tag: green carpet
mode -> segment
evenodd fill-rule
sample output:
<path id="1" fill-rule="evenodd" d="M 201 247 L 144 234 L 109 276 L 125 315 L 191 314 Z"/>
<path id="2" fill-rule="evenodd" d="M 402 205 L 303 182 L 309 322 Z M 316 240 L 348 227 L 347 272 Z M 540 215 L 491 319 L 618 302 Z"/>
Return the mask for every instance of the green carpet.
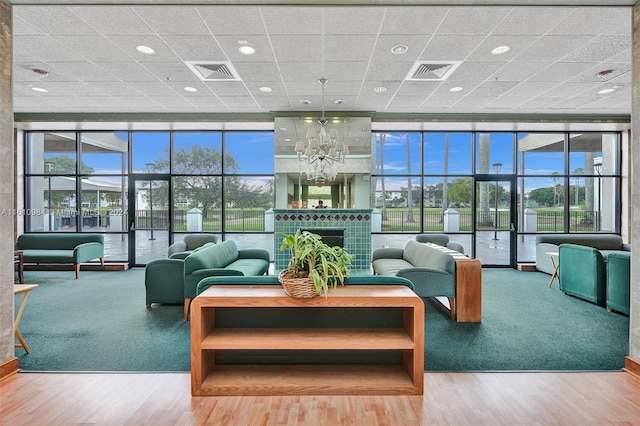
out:
<path id="1" fill-rule="evenodd" d="M 541 273 L 498 269 L 483 270 L 483 322 L 479 324 L 454 323 L 430 302 L 426 302 L 425 331 L 425 368 L 429 371 L 595 370 L 618 370 L 623 367 L 628 348 L 629 323 L 628 316 L 607 312 L 605 308 L 562 294 L 557 288 L 547 289 L 549 276 Z M 189 324 L 182 321 L 182 306 L 155 306 L 145 309 L 144 269 L 135 269 L 120 272 L 99 272 L 83 271 L 79 280 L 75 280 L 72 271 L 25 272 L 26 283 L 40 284 L 30 295 L 20 329 L 32 351 L 28 355 L 20 348 L 15 349 L 22 371 L 190 371 Z"/>

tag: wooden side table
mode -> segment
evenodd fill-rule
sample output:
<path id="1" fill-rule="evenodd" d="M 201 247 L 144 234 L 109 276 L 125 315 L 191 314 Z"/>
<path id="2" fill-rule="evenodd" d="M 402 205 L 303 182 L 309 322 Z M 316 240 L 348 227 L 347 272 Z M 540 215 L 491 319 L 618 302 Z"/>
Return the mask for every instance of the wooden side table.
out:
<path id="1" fill-rule="evenodd" d="M 32 284 L 18 284 L 14 286 L 14 295 L 23 294 L 22 298 L 14 323 L 14 330 L 15 336 L 20 343 L 15 343 L 16 348 L 22 347 L 26 352 L 26 353 L 30 353 L 30 349 L 27 344 L 23 337 L 18 329 L 18 326 L 25 309 L 27 299 L 30 291 L 38 287 L 38 285 Z"/>
<path id="2" fill-rule="evenodd" d="M 555 279 L 558 281 L 558 286 L 560 285 L 560 281 L 558 272 L 560 264 L 559 261 L 559 252 L 546 252 L 545 254 L 549 256 L 551 263 L 553 267 L 553 271 L 548 287 L 551 288 Z"/>

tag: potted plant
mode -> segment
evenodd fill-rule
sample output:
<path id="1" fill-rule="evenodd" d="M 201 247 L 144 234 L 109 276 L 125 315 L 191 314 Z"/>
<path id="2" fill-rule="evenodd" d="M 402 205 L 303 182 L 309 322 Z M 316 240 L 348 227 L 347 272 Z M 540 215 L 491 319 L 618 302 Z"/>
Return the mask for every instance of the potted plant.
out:
<path id="1" fill-rule="evenodd" d="M 288 295 L 293 297 L 306 298 L 314 297 L 323 292 L 326 296 L 329 290 L 335 288 L 338 283 L 344 284 L 345 278 L 349 276 L 349 268 L 355 256 L 346 252 L 342 247 L 335 246 L 331 247 L 322 241 L 322 237 L 316 234 L 298 229 L 294 234 L 279 233 L 284 237 L 279 251 L 289 250 L 291 256 L 287 267 L 281 271 L 278 277 Z"/>

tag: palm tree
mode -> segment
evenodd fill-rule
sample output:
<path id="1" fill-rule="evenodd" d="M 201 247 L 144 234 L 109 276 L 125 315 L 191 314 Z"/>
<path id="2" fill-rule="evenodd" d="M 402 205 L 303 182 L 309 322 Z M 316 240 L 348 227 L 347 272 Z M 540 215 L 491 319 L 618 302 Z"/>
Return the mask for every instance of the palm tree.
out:
<path id="1" fill-rule="evenodd" d="M 414 222 L 413 211 L 413 205 L 412 188 L 413 188 L 411 180 L 411 167 L 410 148 L 409 133 L 406 133 L 406 150 L 407 168 L 408 180 L 407 184 L 408 192 L 407 199 L 408 213 L 407 222 Z"/>
<path id="2" fill-rule="evenodd" d="M 557 198 L 558 198 L 557 184 L 559 173 L 560 172 L 555 171 L 552 173 L 554 185 L 553 193 L 554 195 L 553 207 L 557 207 L 558 202 Z"/>
<path id="3" fill-rule="evenodd" d="M 584 169 L 582 168 L 578 168 L 573 171 L 575 182 L 575 205 L 578 206 L 579 204 L 579 188 L 581 177 L 584 173 Z"/>
<path id="4" fill-rule="evenodd" d="M 491 226 L 493 223 L 490 212 L 489 199 L 489 189 L 488 182 L 481 182 L 480 185 L 479 204 L 480 216 L 478 224 L 479 225 Z M 480 155 L 479 160 L 479 174 L 489 174 L 490 152 L 490 135 L 487 133 L 483 133 L 479 135 L 479 151 Z"/>

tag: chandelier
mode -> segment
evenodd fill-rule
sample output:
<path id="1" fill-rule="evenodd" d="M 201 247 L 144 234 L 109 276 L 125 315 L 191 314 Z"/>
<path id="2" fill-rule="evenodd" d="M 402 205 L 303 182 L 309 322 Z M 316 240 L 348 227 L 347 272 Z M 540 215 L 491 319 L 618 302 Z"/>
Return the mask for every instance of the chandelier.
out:
<path id="1" fill-rule="evenodd" d="M 316 121 L 320 125 L 319 129 L 313 128 L 308 128 L 306 136 L 307 142 L 306 147 L 304 142 L 296 142 L 295 147 L 299 162 L 306 163 L 314 167 L 310 170 L 305 171 L 308 178 L 318 183 L 323 183 L 334 179 L 337 173 L 335 169 L 334 165 L 344 163 L 345 158 L 348 153 L 348 146 L 340 140 L 337 130 L 334 127 L 327 132 L 326 125 L 328 121 L 325 116 L 324 103 L 324 92 L 325 86 L 328 81 L 325 77 L 318 80 L 322 87 L 322 111 L 321 118 Z"/>

